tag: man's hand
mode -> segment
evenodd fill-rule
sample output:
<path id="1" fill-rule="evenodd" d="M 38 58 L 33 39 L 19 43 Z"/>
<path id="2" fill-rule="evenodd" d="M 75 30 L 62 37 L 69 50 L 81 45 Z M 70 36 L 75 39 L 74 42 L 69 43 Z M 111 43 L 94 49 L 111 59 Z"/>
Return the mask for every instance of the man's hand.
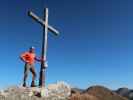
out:
<path id="1" fill-rule="evenodd" d="M 24 60 L 22 56 L 20 56 L 20 59 L 24 62 L 25 62 L 25 58 Z"/>
<path id="2" fill-rule="evenodd" d="M 42 58 L 41 57 L 40 62 L 44 62 L 45 65 L 45 60 L 46 59 Z"/>
<path id="3" fill-rule="evenodd" d="M 44 62 L 45 61 L 44 58 L 39 58 L 35 57 L 35 60 L 40 62 Z"/>

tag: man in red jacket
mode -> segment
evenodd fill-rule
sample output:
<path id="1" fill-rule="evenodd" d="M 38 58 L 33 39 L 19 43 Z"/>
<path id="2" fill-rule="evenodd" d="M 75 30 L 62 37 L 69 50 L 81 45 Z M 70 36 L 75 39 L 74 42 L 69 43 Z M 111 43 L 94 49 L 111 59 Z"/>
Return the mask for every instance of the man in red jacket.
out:
<path id="1" fill-rule="evenodd" d="M 36 57 L 35 53 L 35 49 L 36 48 L 32 47 L 29 49 L 30 50 L 21 54 L 20 59 L 25 62 L 25 67 L 24 65 L 25 69 L 24 67 L 24 73 L 23 86 L 26 87 L 26 80 L 28 76 L 29 70 L 32 74 L 32 78 L 31 87 L 35 87 L 35 82 L 36 74 L 34 65 L 35 61 L 39 61 L 40 62 L 45 60 L 41 59 L 40 59 Z"/>

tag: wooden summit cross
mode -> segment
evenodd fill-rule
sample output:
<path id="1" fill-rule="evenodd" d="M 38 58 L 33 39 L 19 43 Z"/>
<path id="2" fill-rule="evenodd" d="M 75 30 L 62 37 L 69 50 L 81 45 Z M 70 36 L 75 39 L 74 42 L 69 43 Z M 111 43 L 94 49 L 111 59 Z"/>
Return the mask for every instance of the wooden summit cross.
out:
<path id="1" fill-rule="evenodd" d="M 59 36 L 59 33 L 56 29 L 49 25 L 48 24 L 48 8 L 45 8 L 44 18 L 42 19 L 40 18 L 35 14 L 31 11 L 28 12 L 28 15 L 33 18 L 33 19 L 39 23 L 43 26 L 43 31 L 42 44 L 42 48 L 41 55 L 42 59 L 45 59 L 45 61 L 41 62 L 40 74 L 39 83 L 40 88 L 41 87 L 45 86 L 45 77 L 44 73 L 45 75 L 45 70 L 47 66 L 46 63 L 47 49 L 47 45 L 48 31 L 52 31 L 50 32 L 55 33 L 53 34 L 57 36 L 58 34 Z"/>

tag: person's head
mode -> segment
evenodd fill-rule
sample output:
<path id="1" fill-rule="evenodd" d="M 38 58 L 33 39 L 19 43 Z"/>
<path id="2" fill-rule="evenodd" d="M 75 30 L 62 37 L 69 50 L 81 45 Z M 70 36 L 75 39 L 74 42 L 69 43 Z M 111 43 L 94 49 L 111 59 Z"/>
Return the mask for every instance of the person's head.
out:
<path id="1" fill-rule="evenodd" d="M 30 54 L 31 53 L 34 53 L 35 51 L 35 47 L 31 46 L 29 49 Z"/>

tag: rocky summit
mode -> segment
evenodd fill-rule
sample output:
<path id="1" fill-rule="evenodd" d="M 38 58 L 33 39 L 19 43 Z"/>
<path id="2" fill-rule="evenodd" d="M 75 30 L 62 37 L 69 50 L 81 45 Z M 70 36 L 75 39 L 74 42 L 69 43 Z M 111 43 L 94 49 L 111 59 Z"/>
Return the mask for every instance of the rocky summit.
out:
<path id="1" fill-rule="evenodd" d="M 17 87 L 11 87 L 5 90 L 1 90 L 0 95 L 0 100 L 67 100 L 67 99 L 71 94 L 71 89 L 69 85 L 67 83 L 63 82 L 59 82 L 55 84 L 51 84 L 46 87 L 47 88 L 41 88 L 37 87 L 31 88 L 19 87 L 21 86 Z"/>
<path id="2" fill-rule="evenodd" d="M 0 93 L 0 100 L 133 100 L 126 97 L 125 94 L 129 93 L 130 95 L 129 91 L 132 92 L 131 90 L 125 89 L 122 88 L 117 90 L 118 91 L 113 91 L 109 89 L 102 86 L 93 86 L 88 88 L 84 90 L 85 89 L 71 88 L 67 83 L 63 82 L 59 82 L 54 84 L 49 84 L 47 87 L 43 88 L 36 87 L 32 88 L 25 88 L 20 86 L 16 87 L 17 86 L 8 88 L 5 90 L 1 90 Z"/>

